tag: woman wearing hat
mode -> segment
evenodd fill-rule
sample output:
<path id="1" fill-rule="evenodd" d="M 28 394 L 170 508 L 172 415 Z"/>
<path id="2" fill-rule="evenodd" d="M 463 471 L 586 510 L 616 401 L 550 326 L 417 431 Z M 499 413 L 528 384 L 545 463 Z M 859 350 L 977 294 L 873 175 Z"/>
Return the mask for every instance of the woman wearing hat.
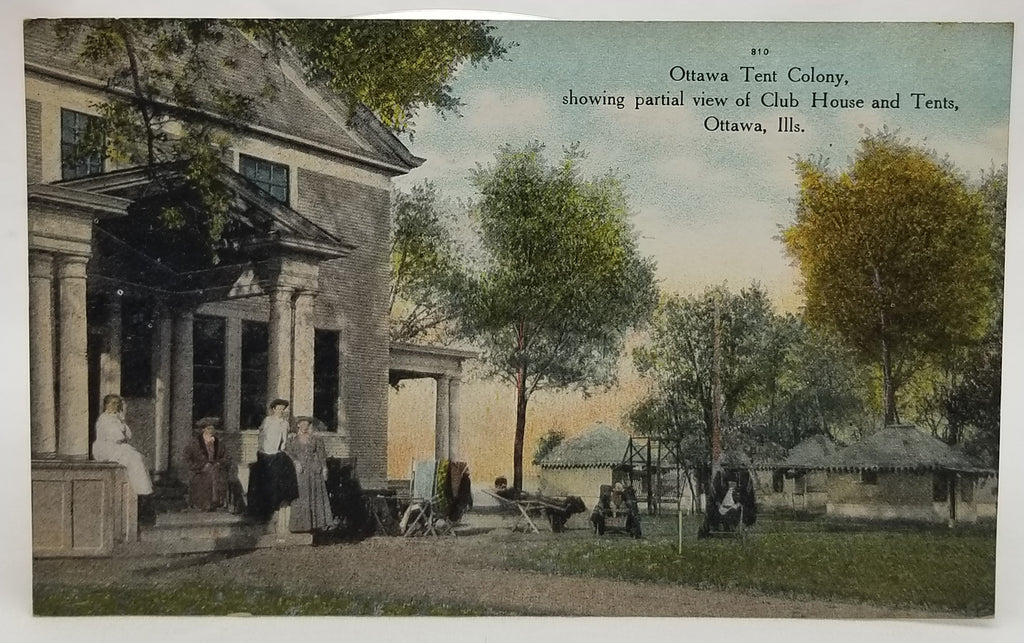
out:
<path id="1" fill-rule="evenodd" d="M 197 423 L 195 437 L 186 448 L 185 455 L 191 473 L 188 492 L 190 506 L 201 511 L 211 511 L 228 505 L 229 474 L 231 463 L 224 446 L 215 434 L 216 419 L 204 418 Z"/>
<path id="2" fill-rule="evenodd" d="M 327 478 L 327 457 L 325 445 L 322 438 L 314 434 L 312 423 L 309 418 L 298 418 L 297 423 L 297 432 L 289 438 L 285 450 L 295 464 L 298 481 L 298 497 L 292 506 L 289 527 L 292 532 L 313 532 L 325 530 L 333 524 L 333 516 L 325 482 Z"/>
<path id="3" fill-rule="evenodd" d="M 276 399 L 269 405 L 269 412 L 260 427 L 258 440 L 257 461 L 251 468 L 248 498 L 249 512 L 255 516 L 264 519 L 269 519 L 272 514 L 298 497 L 298 486 L 295 467 L 291 459 L 283 450 L 286 443 L 289 426 L 287 416 L 288 400 Z"/>

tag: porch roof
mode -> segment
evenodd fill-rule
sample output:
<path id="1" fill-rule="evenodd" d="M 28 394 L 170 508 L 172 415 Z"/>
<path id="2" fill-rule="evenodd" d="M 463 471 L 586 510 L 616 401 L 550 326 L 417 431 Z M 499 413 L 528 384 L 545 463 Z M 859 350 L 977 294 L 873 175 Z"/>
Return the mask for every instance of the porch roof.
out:
<path id="1" fill-rule="evenodd" d="M 403 380 L 430 377 L 461 377 L 463 362 L 478 356 L 475 352 L 447 347 L 402 343 L 391 343 L 390 350 L 389 379 L 392 386 Z"/>
<path id="2" fill-rule="evenodd" d="M 182 164 L 174 163 L 151 167 L 138 167 L 52 184 L 49 189 L 93 199 L 115 200 L 124 205 L 120 216 L 108 217 L 94 225 L 96 250 L 89 274 L 112 283 L 123 282 L 154 293 L 173 294 L 197 293 L 204 297 L 234 292 L 260 294 L 261 262 L 280 256 L 298 256 L 310 264 L 345 256 L 356 247 L 319 226 L 285 204 L 276 200 L 242 175 L 225 166 L 218 177 L 230 192 L 232 198 L 223 235 L 214 250 L 205 231 L 187 226 L 179 230 L 170 230 L 160 224 L 158 218 L 162 206 L 170 204 L 187 208 L 194 198 L 184 181 Z"/>

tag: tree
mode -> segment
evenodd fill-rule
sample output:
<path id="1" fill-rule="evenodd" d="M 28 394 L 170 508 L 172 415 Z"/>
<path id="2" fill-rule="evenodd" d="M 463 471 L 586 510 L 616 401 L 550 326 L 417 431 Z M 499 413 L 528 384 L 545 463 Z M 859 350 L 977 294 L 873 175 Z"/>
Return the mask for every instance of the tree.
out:
<path id="1" fill-rule="evenodd" d="M 480 261 L 460 301 L 462 327 L 482 348 L 482 359 L 492 367 L 494 374 L 513 384 L 516 390 L 516 421 L 513 454 L 513 487 L 522 489 L 523 446 L 528 402 L 532 393 L 543 388 L 594 387 L 613 382 L 625 335 L 648 318 L 656 301 L 653 262 L 640 256 L 628 217 L 628 208 L 620 181 L 611 175 L 597 178 L 582 178 L 578 165 L 583 155 L 575 148 L 567 149 L 561 163 L 549 166 L 542 154 L 543 146 L 536 142 L 519 149 L 507 146 L 500 149 L 492 166 L 476 168 L 471 179 L 480 195 L 473 212 L 480 231 Z"/>
<path id="2" fill-rule="evenodd" d="M 261 20 L 179 19 L 64 19 L 53 23 L 62 41 L 70 44 L 111 90 L 108 99 L 97 106 L 102 117 L 81 141 L 82 155 L 101 151 L 120 164 L 151 167 L 156 181 L 164 176 L 155 169 L 175 162 L 187 187 L 197 198 L 183 205 L 166 205 L 159 216 L 166 229 L 199 229 L 214 248 L 223 233 L 232 194 L 219 178 L 224 169 L 221 159 L 238 131 L 242 130 L 266 101 L 273 101 L 285 77 L 277 62 L 284 58 L 294 60 L 307 79 L 328 89 L 343 102 L 351 120 L 364 104 L 386 125 L 396 132 L 411 131 L 415 111 L 429 105 L 443 113 L 457 113 L 460 101 L 451 91 L 457 68 L 466 63 L 477 65 L 505 57 L 509 47 L 493 34 L 494 27 L 478 21 Z M 212 80 L 214 71 L 235 70 L 240 64 L 235 55 L 248 37 L 266 52 L 262 82 L 256 82 L 250 92 L 233 92 Z"/>
<path id="3" fill-rule="evenodd" d="M 796 168 L 801 184 L 795 222 L 782 233 L 786 249 L 797 261 L 803 280 L 807 320 L 811 325 L 835 331 L 854 347 L 863 359 L 879 365 L 882 374 L 884 423 L 900 422 L 897 404 L 899 386 L 923 363 L 979 338 L 990 319 L 992 299 L 991 225 L 978 194 L 969 188 L 951 164 L 897 138 L 893 133 L 883 132 L 865 137 L 850 168 L 839 173 L 831 171 L 824 160 L 797 159 Z"/>
<path id="4" fill-rule="evenodd" d="M 755 284 L 735 294 L 720 286 L 693 297 L 669 296 L 658 306 L 648 343 L 634 350 L 636 368 L 650 385 L 649 392 L 629 413 L 629 422 L 637 433 L 679 444 L 684 467 L 695 472 L 702 488 L 709 488 L 714 463 L 712 459 L 715 310 L 719 313 L 721 444 L 724 452 L 738 452 L 753 459 L 775 459 L 807 437 L 817 434 L 834 435 L 863 415 L 865 383 L 864 368 L 858 368 L 836 338 L 811 330 L 797 316 L 776 314 L 763 290 Z"/>
<path id="5" fill-rule="evenodd" d="M 549 431 L 540 437 L 531 462 L 535 465 L 539 464 L 544 458 L 549 453 L 556 447 L 564 441 L 565 437 L 564 431 L 554 429 Z"/>
<path id="6" fill-rule="evenodd" d="M 983 205 L 992 225 L 991 253 L 994 266 L 991 285 L 995 304 L 988 327 L 979 341 L 956 347 L 930 368 L 926 381 L 916 383 L 924 390 L 915 401 L 915 410 L 921 423 L 928 425 L 936 436 L 951 445 L 964 444 L 968 451 L 993 467 L 998 463 L 1001 394 L 1003 269 L 1005 249 L 1006 197 L 1007 175 L 1005 167 L 984 173 L 979 190 Z"/>
<path id="7" fill-rule="evenodd" d="M 427 182 L 412 187 L 411 193 L 395 192 L 392 205 L 391 280 L 389 314 L 392 341 L 430 340 L 446 344 L 453 333 L 455 309 L 453 299 L 465 282 L 464 270 L 458 260 L 461 253 L 447 223 L 450 213 L 439 202 L 437 191 L 431 183 Z"/>
<path id="8" fill-rule="evenodd" d="M 722 438 L 724 444 L 736 446 L 743 441 L 742 430 L 768 405 L 761 403 L 772 398 L 775 375 L 771 364 L 787 346 L 776 317 L 764 291 L 757 284 L 735 294 L 721 288 L 710 288 L 697 297 L 668 296 L 659 306 L 655 315 L 649 343 L 634 350 L 634 361 L 638 371 L 652 383 L 652 396 L 634 410 L 633 420 L 654 429 L 660 417 L 663 427 L 654 437 L 686 442 L 703 450 L 698 460 L 705 465 L 710 464 L 714 407 L 714 356 L 715 308 L 719 308 L 721 357 L 720 363 Z"/>

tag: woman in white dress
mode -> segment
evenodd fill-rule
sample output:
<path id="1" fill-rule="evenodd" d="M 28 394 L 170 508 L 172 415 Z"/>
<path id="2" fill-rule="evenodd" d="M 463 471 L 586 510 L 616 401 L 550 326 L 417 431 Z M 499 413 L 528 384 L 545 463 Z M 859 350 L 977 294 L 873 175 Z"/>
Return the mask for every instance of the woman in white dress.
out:
<path id="1" fill-rule="evenodd" d="M 142 524 L 152 523 L 154 517 L 150 500 L 153 489 L 152 482 L 142 454 L 129 444 L 132 434 L 123 417 L 124 405 L 120 395 L 105 395 L 103 403 L 104 411 L 97 419 L 95 426 L 95 439 L 92 446 L 92 453 L 95 460 L 114 461 L 126 467 L 130 486 L 139 499 L 139 519 Z"/>

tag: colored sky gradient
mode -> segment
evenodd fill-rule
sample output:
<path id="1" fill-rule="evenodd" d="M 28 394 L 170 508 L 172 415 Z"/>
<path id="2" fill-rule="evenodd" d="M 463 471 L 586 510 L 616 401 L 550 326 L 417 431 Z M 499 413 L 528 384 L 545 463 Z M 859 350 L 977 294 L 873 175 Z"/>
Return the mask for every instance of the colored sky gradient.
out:
<path id="1" fill-rule="evenodd" d="M 834 168 L 847 165 L 864 133 L 886 127 L 949 158 L 970 177 L 1007 162 L 1012 31 L 1008 24 L 863 23 L 811 23 L 545 22 L 496 22 L 499 36 L 518 43 L 506 60 L 461 70 L 454 88 L 465 103 L 460 117 L 421 111 L 408 146 L 427 162 L 396 182 L 405 189 L 428 178 L 451 199 L 473 199 L 468 173 L 477 164 L 490 164 L 499 145 L 543 141 L 552 160 L 575 141 L 589 154 L 583 169 L 588 175 L 615 171 L 626 187 L 642 252 L 656 259 L 662 289 L 689 295 L 721 282 L 735 289 L 760 282 L 779 309 L 796 311 L 801 303 L 799 277 L 776 235 L 792 220 L 796 183 L 792 158 L 823 155 Z M 510 471 L 514 402 L 510 387 L 475 379 L 464 389 L 465 421 L 463 436 L 467 456 L 487 479 Z M 574 433 L 599 420 L 617 425 L 643 389 L 625 359 L 619 388 L 587 399 L 576 393 L 544 393 L 533 398 L 528 414 L 527 453 L 531 453 L 538 437 L 552 427 Z M 430 455 L 433 383 L 421 382 L 391 396 L 391 475 L 401 475 L 411 458 Z M 767 133 L 708 131 L 715 121 L 760 123 Z M 706 72 L 727 73 L 728 82 L 673 80 Z M 866 108 L 820 107 L 813 102 L 864 99 Z M 682 92 L 684 106 L 637 106 L 637 97 L 668 103 Z M 803 132 L 779 133 L 779 117 L 791 117 Z M 899 108 L 870 109 L 872 99 L 893 99 L 899 95 Z M 693 97 L 722 97 L 725 107 L 694 105 Z M 596 96 L 599 105 L 565 104 L 571 96 Z M 956 110 L 924 107 L 932 99 L 952 101 Z M 735 105 L 749 94 L 751 107 Z M 755 82 L 757 72 L 775 82 Z M 806 75 L 827 80 L 804 82 Z"/>

